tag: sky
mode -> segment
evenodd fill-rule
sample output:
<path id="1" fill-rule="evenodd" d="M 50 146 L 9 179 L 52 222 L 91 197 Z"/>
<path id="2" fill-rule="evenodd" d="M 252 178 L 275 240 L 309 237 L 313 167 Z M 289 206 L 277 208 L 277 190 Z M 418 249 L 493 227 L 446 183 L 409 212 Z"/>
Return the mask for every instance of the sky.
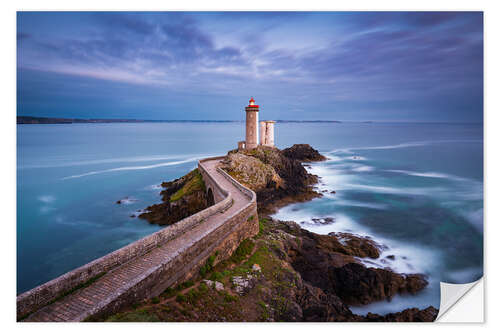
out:
<path id="1" fill-rule="evenodd" d="M 295 120 L 483 122 L 483 14 L 479 12 L 17 12 L 17 114 L 27 116 L 82 118 L 116 118 L 162 120 L 245 120 L 244 108 L 252 96 L 260 106 L 260 119 Z"/>

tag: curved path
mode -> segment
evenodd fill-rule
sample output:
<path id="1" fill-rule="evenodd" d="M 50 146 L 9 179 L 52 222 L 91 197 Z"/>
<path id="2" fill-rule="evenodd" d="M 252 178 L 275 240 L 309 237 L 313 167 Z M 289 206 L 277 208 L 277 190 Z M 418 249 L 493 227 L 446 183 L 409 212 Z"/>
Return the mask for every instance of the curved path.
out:
<path id="1" fill-rule="evenodd" d="M 97 312 L 101 308 L 109 304 L 120 294 L 121 289 L 129 287 L 132 280 L 140 282 L 146 271 L 154 271 L 158 266 L 166 264 L 172 260 L 190 244 L 204 238 L 207 234 L 221 226 L 225 221 L 250 203 L 251 199 L 240 190 L 217 169 L 217 165 L 220 159 L 202 161 L 203 167 L 218 184 L 231 195 L 234 201 L 231 207 L 223 212 L 216 213 L 208 218 L 185 233 L 139 257 L 135 258 L 128 262 L 112 270 L 88 286 L 78 290 L 40 309 L 26 318 L 25 321 L 81 321 Z"/>

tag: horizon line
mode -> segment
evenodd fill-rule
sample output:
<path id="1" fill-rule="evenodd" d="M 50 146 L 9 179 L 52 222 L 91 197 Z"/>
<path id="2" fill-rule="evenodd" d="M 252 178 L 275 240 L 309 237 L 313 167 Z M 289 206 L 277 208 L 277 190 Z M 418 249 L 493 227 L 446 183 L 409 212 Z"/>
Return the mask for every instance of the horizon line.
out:
<path id="1" fill-rule="evenodd" d="M 130 122 L 245 122 L 245 120 L 236 120 L 224 119 L 220 120 L 200 119 L 150 119 L 128 118 L 84 118 L 62 117 L 48 117 L 25 115 L 16 115 L 16 119 L 23 118 L 31 118 L 43 120 L 46 119 L 66 121 L 80 121 L 85 122 L 85 121 Z M 458 123 L 477 124 L 484 124 L 484 121 L 442 121 L 420 120 L 341 120 L 319 119 L 276 119 L 275 122 L 321 122 L 344 123 L 352 122 L 353 123 L 453 123 L 460 124 Z"/>

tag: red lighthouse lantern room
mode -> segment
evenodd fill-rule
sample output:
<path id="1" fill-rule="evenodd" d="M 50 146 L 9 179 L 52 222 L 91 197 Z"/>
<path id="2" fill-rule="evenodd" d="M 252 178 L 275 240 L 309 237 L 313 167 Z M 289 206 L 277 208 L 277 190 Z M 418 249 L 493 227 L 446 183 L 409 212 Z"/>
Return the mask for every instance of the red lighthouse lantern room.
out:
<path id="1" fill-rule="evenodd" d="M 260 106 L 255 104 L 255 101 L 252 96 L 250 100 L 249 99 L 249 103 L 248 107 L 253 107 L 257 108 Z"/>

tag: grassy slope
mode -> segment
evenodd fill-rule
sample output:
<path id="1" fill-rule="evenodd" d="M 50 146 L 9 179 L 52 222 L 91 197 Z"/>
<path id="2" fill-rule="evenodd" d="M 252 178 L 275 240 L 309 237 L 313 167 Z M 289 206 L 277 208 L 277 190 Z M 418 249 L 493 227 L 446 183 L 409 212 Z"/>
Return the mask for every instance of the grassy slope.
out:
<path id="1" fill-rule="evenodd" d="M 283 266 L 272 250 L 273 242 L 262 237 L 268 233 L 265 219 L 260 219 L 260 233 L 252 239 L 248 239 L 242 242 L 231 258 L 218 264 L 214 267 L 209 264 L 204 278 L 219 281 L 224 284 L 224 291 L 218 291 L 206 285 L 201 278 L 188 281 L 174 288 L 168 288 L 159 296 L 134 305 L 122 312 L 109 317 L 105 321 L 133 321 L 137 322 L 150 321 L 267 321 L 271 316 L 270 310 L 277 311 L 284 306 L 284 298 L 279 296 L 279 291 L 285 288 L 293 288 L 294 286 L 280 278 L 285 273 L 291 274 L 291 271 Z M 249 274 L 253 275 L 256 284 L 249 293 L 241 296 L 234 292 L 231 280 L 233 276 L 245 276 Z M 252 271 L 252 266 L 257 263 L 261 268 L 261 273 Z M 273 298 L 269 300 L 270 290 L 277 291 L 277 293 L 273 292 Z M 270 307 L 268 303 L 273 303 Z"/>
<path id="2" fill-rule="evenodd" d="M 184 186 L 176 192 L 170 197 L 170 202 L 174 202 L 177 201 L 183 197 L 192 193 L 197 190 L 201 190 L 205 191 L 205 185 L 201 174 L 197 168 L 185 176 L 188 180 Z"/>

